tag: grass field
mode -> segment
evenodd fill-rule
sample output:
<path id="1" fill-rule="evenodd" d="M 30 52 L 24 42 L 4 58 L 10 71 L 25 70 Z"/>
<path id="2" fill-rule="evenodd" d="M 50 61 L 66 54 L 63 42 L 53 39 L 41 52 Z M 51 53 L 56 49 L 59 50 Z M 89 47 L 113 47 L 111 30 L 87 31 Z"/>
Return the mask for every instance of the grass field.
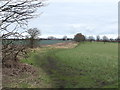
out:
<path id="1" fill-rule="evenodd" d="M 83 42 L 85 43 L 80 43 L 77 47 L 73 48 L 65 49 L 57 49 L 51 48 L 53 49 L 46 48 L 45 47 L 43 51 L 40 50 L 36 51 L 36 54 L 31 53 L 29 57 L 29 58 L 22 60 L 22 62 L 25 62 L 33 65 L 39 68 L 42 68 L 47 74 L 51 80 L 51 82 L 54 86 L 53 87 L 72 88 L 117 88 L 118 86 L 118 44 L 116 43 L 110 43 L 96 42 L 91 43 L 89 42 Z"/>

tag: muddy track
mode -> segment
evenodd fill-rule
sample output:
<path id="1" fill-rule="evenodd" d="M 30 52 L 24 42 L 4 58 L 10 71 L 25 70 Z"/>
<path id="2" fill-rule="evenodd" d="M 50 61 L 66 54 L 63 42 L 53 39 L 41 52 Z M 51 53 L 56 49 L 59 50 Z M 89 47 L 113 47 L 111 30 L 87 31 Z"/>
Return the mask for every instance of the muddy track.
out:
<path id="1" fill-rule="evenodd" d="M 53 82 L 51 83 L 54 83 L 55 87 L 64 88 L 65 86 L 65 84 L 66 82 L 58 77 L 58 76 L 54 74 L 58 73 L 56 74 L 61 74 L 65 72 L 63 70 L 62 72 L 59 66 L 58 67 L 58 62 L 54 59 L 52 57 L 48 56 L 47 59 L 46 63 L 47 61 L 47 63 L 43 65 L 42 64 L 42 69 L 50 76 Z"/>
<path id="2" fill-rule="evenodd" d="M 54 58 L 50 56 L 48 56 L 47 59 L 46 63 L 40 66 L 45 72 L 49 75 L 53 82 L 52 82 L 54 85 L 54 87 L 59 88 L 65 88 L 69 82 L 73 87 L 77 84 L 77 82 L 73 80 L 69 80 L 69 79 L 68 80 L 65 78 L 70 78 L 71 79 L 74 77 L 78 77 L 82 75 L 83 75 L 82 72 L 82 70 L 79 70 L 66 65 L 64 63 L 60 63 L 59 61 Z"/>

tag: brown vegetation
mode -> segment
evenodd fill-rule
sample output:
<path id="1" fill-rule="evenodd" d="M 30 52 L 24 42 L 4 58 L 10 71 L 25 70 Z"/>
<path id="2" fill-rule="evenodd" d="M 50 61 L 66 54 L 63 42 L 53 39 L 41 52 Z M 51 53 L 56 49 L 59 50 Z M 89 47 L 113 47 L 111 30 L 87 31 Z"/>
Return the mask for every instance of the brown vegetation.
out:
<path id="1" fill-rule="evenodd" d="M 66 42 L 64 43 L 59 43 L 51 45 L 41 45 L 41 47 L 45 47 L 58 48 L 73 48 L 79 44 L 75 42 Z"/>

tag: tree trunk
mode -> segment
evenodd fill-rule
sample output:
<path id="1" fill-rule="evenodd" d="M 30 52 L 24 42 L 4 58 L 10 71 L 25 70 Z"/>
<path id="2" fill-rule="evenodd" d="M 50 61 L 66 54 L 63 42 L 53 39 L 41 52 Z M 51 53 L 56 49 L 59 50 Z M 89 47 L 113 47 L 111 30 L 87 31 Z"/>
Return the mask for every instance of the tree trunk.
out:
<path id="1" fill-rule="evenodd" d="M 30 48 L 33 48 L 34 46 L 34 39 L 32 37 L 30 40 Z"/>

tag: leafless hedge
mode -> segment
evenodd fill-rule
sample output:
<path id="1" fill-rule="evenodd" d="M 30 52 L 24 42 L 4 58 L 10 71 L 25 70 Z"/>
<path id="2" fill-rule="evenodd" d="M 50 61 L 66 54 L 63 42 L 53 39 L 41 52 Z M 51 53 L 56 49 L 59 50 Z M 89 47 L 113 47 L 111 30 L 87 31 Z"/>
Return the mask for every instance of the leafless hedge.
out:
<path id="1" fill-rule="evenodd" d="M 12 37 L 17 38 L 17 39 L 20 38 L 25 37 L 21 34 L 25 32 L 25 26 L 27 26 L 28 22 L 28 20 L 33 18 L 37 16 L 36 12 L 38 8 L 42 7 L 43 5 L 44 7 L 43 1 L 37 0 L 6 0 L 4 1 L 0 1 L 0 30 L 1 34 L 0 38 L 4 39 L 8 39 Z M 2 61 L 3 65 L 6 65 L 9 60 L 17 62 L 18 61 L 17 56 L 18 56 L 20 52 L 21 53 L 25 54 L 25 51 L 26 45 L 22 45 L 22 44 L 17 45 L 16 46 L 15 41 L 10 41 L 10 42 L 3 40 L 2 43 Z M 20 28 L 24 29 L 23 30 L 23 32 L 20 32 Z"/>

